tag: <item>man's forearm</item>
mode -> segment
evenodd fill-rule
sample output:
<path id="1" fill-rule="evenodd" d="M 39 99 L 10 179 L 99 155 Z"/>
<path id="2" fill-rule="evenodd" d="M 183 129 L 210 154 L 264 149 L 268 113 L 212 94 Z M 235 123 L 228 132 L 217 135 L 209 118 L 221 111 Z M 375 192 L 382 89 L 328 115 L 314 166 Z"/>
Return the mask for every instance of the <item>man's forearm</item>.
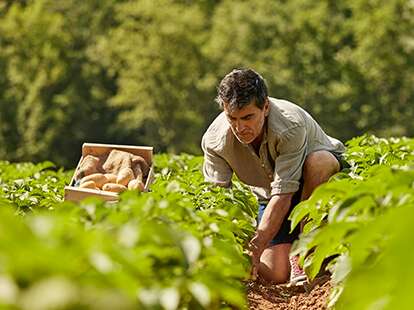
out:
<path id="1" fill-rule="evenodd" d="M 256 235 L 262 245 L 266 246 L 272 239 L 276 235 L 280 228 L 285 217 L 289 210 L 293 194 L 281 194 L 273 197 L 269 202 L 265 210 L 260 223 L 257 229 Z"/>

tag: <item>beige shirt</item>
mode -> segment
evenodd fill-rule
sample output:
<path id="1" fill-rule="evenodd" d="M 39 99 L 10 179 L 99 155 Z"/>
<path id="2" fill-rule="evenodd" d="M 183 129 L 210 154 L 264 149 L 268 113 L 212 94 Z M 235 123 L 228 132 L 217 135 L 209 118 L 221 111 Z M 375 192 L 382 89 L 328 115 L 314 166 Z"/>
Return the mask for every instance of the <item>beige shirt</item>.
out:
<path id="1" fill-rule="evenodd" d="M 223 186 L 230 186 L 233 173 L 234 172 L 240 180 L 249 186 L 260 202 L 267 202 L 272 196 L 283 193 L 292 193 L 298 191 L 302 172 L 302 168 L 306 157 L 309 153 L 320 150 L 326 150 L 341 153 L 345 151 L 344 145 L 338 140 L 328 136 L 308 113 L 298 106 L 288 101 L 270 98 L 270 110 L 266 123 L 262 142 L 259 151 L 259 155 L 256 154 L 252 146 L 241 143 L 233 134 L 224 112 L 217 116 L 202 138 L 202 147 L 204 154 L 203 172 L 206 180 Z"/>

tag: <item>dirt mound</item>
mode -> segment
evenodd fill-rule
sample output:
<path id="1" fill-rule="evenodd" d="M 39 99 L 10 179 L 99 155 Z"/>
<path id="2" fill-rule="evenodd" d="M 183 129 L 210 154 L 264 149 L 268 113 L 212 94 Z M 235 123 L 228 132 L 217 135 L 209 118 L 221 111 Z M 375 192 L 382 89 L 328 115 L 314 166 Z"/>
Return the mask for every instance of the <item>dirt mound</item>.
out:
<path id="1" fill-rule="evenodd" d="M 329 278 L 326 277 L 315 280 L 313 283 L 300 286 L 276 285 L 268 285 L 255 282 L 251 282 L 247 284 L 247 293 L 249 309 L 257 309 L 266 310 L 270 309 L 283 310 L 318 310 L 327 309 L 326 304 L 331 289 L 331 285 Z"/>

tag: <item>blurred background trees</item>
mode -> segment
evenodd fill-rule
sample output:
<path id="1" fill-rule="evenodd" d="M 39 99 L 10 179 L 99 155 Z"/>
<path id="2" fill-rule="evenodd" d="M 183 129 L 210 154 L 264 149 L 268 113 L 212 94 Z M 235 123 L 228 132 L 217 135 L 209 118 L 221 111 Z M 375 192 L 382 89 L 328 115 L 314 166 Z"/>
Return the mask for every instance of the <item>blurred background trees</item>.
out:
<path id="1" fill-rule="evenodd" d="M 12 161 L 38 161 L 47 159 L 68 167 L 75 166 L 83 142 L 113 143 L 156 146 L 156 151 L 200 153 L 199 144 L 203 132 L 219 110 L 214 101 L 217 84 L 224 75 L 236 67 L 252 67 L 264 76 L 268 84 L 271 96 L 290 100 L 306 108 L 330 134 L 343 140 L 366 132 L 381 135 L 414 135 L 414 2 L 409 0 L 370 1 L 366 0 L 328 1 L 293 0 L 285 1 L 153 0 L 120 1 L 110 0 L 68 0 L 64 1 L 30 0 L 24 1 L 3 1 L 0 5 L 0 158 Z"/>

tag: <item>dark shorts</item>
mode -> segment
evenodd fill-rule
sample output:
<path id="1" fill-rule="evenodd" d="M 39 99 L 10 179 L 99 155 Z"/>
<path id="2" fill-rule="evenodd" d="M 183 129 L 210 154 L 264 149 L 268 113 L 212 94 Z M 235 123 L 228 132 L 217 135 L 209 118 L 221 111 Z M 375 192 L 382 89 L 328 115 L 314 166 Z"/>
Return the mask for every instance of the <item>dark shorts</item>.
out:
<path id="1" fill-rule="evenodd" d="M 300 187 L 298 191 L 293 195 L 292 200 L 291 206 L 289 211 L 282 223 L 278 233 L 274 237 L 269 244 L 273 245 L 285 243 L 291 243 L 298 238 L 300 231 L 300 225 L 297 225 L 295 229 L 289 234 L 291 222 L 288 218 L 290 214 L 293 209 L 300 201 L 303 183 L 301 179 Z M 257 223 L 259 224 L 262 218 L 264 211 L 267 206 L 268 205 L 264 203 L 260 203 L 259 205 L 258 218 Z"/>
<path id="2" fill-rule="evenodd" d="M 303 188 L 303 180 L 301 177 L 299 188 L 297 192 L 293 195 L 290 208 L 278 232 L 271 241 L 270 244 L 273 245 L 287 243 L 293 243 L 293 241 L 297 240 L 299 236 L 300 230 L 300 225 L 297 225 L 294 230 L 290 233 L 291 222 L 288 218 L 290 214 L 293 209 L 301 200 L 301 195 Z M 344 158 L 342 153 L 331 152 L 335 157 L 338 161 L 340 165 L 340 170 L 351 167 L 347 163 Z M 262 218 L 265 209 L 268 204 L 260 203 L 259 206 L 257 222 L 259 224 Z"/>
<path id="3" fill-rule="evenodd" d="M 343 153 L 339 153 L 331 151 L 330 152 L 337 160 L 340 166 L 340 171 L 344 170 L 342 169 L 350 168 L 350 167 L 349 163 L 345 160 L 344 155 Z"/>

